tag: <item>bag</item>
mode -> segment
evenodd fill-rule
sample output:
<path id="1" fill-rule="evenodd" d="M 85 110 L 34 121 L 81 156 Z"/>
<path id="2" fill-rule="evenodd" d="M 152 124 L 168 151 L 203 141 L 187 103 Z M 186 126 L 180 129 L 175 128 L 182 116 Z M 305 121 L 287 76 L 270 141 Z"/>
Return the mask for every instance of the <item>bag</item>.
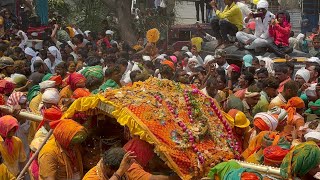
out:
<path id="1" fill-rule="evenodd" d="M 161 0 L 160 5 L 161 8 L 166 8 L 165 0 Z"/>

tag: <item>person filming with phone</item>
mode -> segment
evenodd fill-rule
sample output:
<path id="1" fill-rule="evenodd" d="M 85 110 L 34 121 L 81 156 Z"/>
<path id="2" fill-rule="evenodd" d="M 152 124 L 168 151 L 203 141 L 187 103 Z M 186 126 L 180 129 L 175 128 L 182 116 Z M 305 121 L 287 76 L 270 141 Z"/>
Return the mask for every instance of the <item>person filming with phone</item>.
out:
<path id="1" fill-rule="evenodd" d="M 271 13 L 268 9 L 269 3 L 265 0 L 260 0 L 257 5 L 257 12 L 253 12 L 249 14 L 250 15 L 244 19 L 245 23 L 248 23 L 250 19 L 254 19 L 256 26 L 254 35 L 241 31 L 237 32 L 236 37 L 242 46 L 243 44 L 245 48 L 246 49 L 251 49 L 255 50 L 258 48 L 266 47 L 273 42 L 269 35 L 269 25 L 273 18 L 274 19 L 275 19 L 275 15 Z"/>

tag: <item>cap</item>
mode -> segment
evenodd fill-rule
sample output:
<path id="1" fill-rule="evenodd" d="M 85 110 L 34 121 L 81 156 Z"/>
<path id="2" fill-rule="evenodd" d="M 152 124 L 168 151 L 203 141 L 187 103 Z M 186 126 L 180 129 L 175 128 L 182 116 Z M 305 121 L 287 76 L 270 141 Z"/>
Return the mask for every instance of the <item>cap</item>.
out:
<path id="1" fill-rule="evenodd" d="M 189 51 L 188 47 L 187 46 L 183 46 L 181 50 L 182 51 Z"/>
<path id="2" fill-rule="evenodd" d="M 204 65 L 208 65 L 207 64 L 215 59 L 214 56 L 210 55 L 207 55 L 204 60 Z"/>
<path id="3" fill-rule="evenodd" d="M 226 51 L 222 49 L 217 49 L 215 52 L 214 58 L 217 58 L 226 57 Z"/>
<path id="4" fill-rule="evenodd" d="M 243 59 L 243 60 L 245 67 L 251 67 L 252 65 L 253 56 L 249 54 L 248 54 L 244 56 Z"/>
<path id="5" fill-rule="evenodd" d="M 113 35 L 115 33 L 113 31 L 109 30 L 107 30 L 106 33 L 106 35 Z"/>
<path id="6" fill-rule="evenodd" d="M 234 64 L 229 65 L 234 69 L 231 71 L 235 72 L 240 73 L 241 71 L 240 67 Z"/>

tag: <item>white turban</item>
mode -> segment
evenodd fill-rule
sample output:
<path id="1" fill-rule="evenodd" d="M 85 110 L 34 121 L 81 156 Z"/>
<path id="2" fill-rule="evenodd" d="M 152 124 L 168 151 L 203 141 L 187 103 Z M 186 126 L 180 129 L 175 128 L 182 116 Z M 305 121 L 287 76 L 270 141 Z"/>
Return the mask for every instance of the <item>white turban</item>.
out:
<path id="1" fill-rule="evenodd" d="M 39 82 L 40 89 L 54 88 L 55 87 L 55 83 L 57 82 L 51 80 L 48 80 L 44 81 L 40 83 Z"/>
<path id="2" fill-rule="evenodd" d="M 265 113 L 261 112 L 263 113 L 257 113 L 254 117 L 254 121 L 256 118 L 260 118 L 269 126 L 270 130 L 271 131 L 275 131 L 278 125 L 278 119 L 277 119 L 273 116 L 269 114 Z"/>
<path id="3" fill-rule="evenodd" d="M 190 52 L 185 52 L 189 57 L 189 58 L 193 57 L 193 54 Z"/>
<path id="4" fill-rule="evenodd" d="M 188 65 L 192 62 L 197 62 L 195 63 L 199 64 L 199 62 L 194 55 L 193 57 L 188 59 Z"/>
<path id="5" fill-rule="evenodd" d="M 204 60 L 204 65 L 208 65 L 207 64 L 215 59 L 214 56 L 210 55 L 207 55 Z"/>
<path id="6" fill-rule="evenodd" d="M 314 63 L 318 63 L 320 66 L 320 59 L 317 57 L 312 57 L 308 59 L 307 58 L 306 62 Z"/>
<path id="7" fill-rule="evenodd" d="M 61 61 L 62 61 L 62 57 L 60 51 L 54 46 L 50 46 L 48 49 L 51 54 L 57 59 Z"/>
<path id="8" fill-rule="evenodd" d="M 304 67 L 300 69 L 296 72 L 295 77 L 298 75 L 302 77 L 305 81 L 306 82 L 308 82 L 310 79 L 310 72 L 306 69 Z"/>
<path id="9" fill-rule="evenodd" d="M 266 0 L 260 0 L 257 5 L 257 9 L 262 9 L 260 8 L 268 9 L 269 4 L 268 3 Z"/>
<path id="10" fill-rule="evenodd" d="M 25 48 L 24 52 L 25 54 L 30 56 L 35 57 L 38 55 L 38 52 L 34 51 L 32 48 L 28 47 L 26 48 Z"/>
<path id="11" fill-rule="evenodd" d="M 306 134 L 305 133 L 304 137 L 307 141 L 310 140 L 311 140 L 311 141 L 315 139 L 319 141 L 320 141 L 320 132 L 310 132 Z"/>
<path id="12" fill-rule="evenodd" d="M 42 102 L 47 103 L 54 104 L 58 104 L 60 99 L 59 91 L 57 89 L 53 88 L 49 88 L 47 89 L 46 89 L 42 96 Z"/>
<path id="13" fill-rule="evenodd" d="M 149 56 L 144 56 L 142 57 L 144 61 L 151 61 L 151 57 Z"/>

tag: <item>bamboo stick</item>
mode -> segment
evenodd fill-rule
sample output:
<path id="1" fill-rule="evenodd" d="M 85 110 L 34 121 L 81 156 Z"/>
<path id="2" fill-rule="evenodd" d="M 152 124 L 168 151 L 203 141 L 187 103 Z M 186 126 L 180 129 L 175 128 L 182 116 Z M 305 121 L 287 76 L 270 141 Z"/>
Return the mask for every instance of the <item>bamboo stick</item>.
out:
<path id="1" fill-rule="evenodd" d="M 18 117 L 27 119 L 32 121 L 41 122 L 43 119 L 43 117 L 39 115 L 34 114 L 29 112 L 19 112 Z M 13 114 L 13 110 L 12 108 L 8 106 L 0 105 L 0 110 L 2 113 L 9 114 Z"/>
<path id="2" fill-rule="evenodd" d="M 52 128 L 48 133 L 44 140 L 40 146 L 37 150 L 29 160 L 23 169 L 20 173 L 18 177 L 17 178 L 18 180 L 23 178 L 23 176 L 27 171 L 29 167 L 33 161 L 38 155 L 41 150 L 46 143 L 47 141 L 53 133 L 53 132 Z"/>
<path id="3" fill-rule="evenodd" d="M 279 176 L 280 176 L 280 168 L 273 167 L 269 166 L 262 165 L 251 163 L 246 162 L 242 161 L 234 160 L 235 161 L 241 165 L 242 167 L 246 168 L 250 168 L 263 173 L 276 175 Z"/>

